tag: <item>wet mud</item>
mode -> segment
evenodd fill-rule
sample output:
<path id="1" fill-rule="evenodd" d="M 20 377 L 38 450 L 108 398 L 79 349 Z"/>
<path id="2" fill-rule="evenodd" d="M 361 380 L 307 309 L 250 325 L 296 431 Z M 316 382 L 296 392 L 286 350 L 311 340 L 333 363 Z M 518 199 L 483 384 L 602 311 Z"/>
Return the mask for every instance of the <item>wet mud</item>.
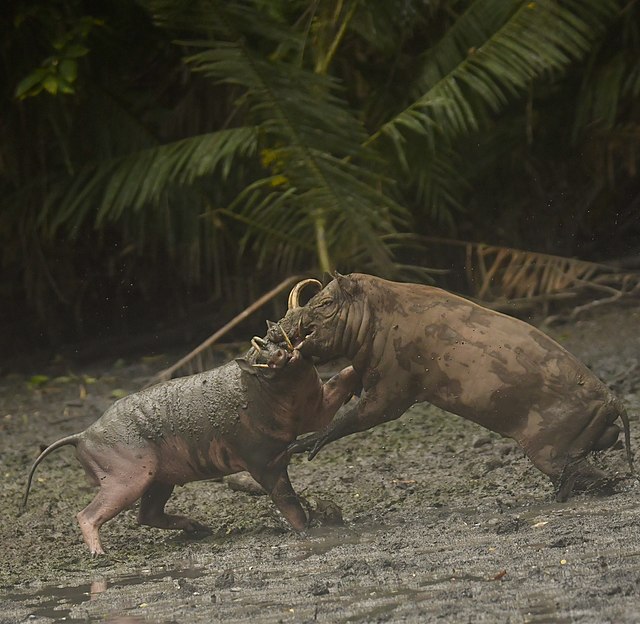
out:
<path id="1" fill-rule="evenodd" d="M 534 468 L 514 442 L 430 406 L 418 404 L 399 420 L 329 445 L 312 462 L 296 457 L 290 469 L 293 485 L 315 509 L 341 508 L 344 525 L 312 527 L 304 536 L 290 531 L 267 497 L 230 489 L 224 482 L 198 482 L 177 489 L 166 507 L 210 525 L 213 534 L 195 539 L 182 534 L 136 525 L 136 508 L 124 511 L 101 530 L 107 557 L 92 559 L 83 543 L 74 515 L 94 497 L 71 447 L 55 452 L 37 469 L 26 513 L 17 515 L 29 466 L 44 444 L 88 427 L 117 396 L 139 389 L 148 377 L 171 362 L 172 358 L 135 358 L 128 362 L 99 362 L 81 369 L 58 362 L 55 368 L 0 379 L 0 624 L 23 622 L 284 622 L 640 622 L 640 481 L 628 473 L 621 444 L 591 460 L 613 478 L 608 491 L 575 495 L 566 503 L 554 503 L 552 483 Z M 552 328 L 551 334 L 586 363 L 617 393 L 630 412 L 633 450 L 640 448 L 640 311 L 629 308 L 597 310 L 588 319 Z"/>

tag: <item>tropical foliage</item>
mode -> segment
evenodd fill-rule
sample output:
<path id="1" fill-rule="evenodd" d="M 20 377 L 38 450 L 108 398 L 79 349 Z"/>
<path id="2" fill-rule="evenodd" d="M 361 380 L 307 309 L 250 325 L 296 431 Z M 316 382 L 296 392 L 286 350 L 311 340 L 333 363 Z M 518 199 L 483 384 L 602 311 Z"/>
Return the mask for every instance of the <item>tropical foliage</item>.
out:
<path id="1" fill-rule="evenodd" d="M 430 249 L 414 234 L 449 235 L 543 251 L 601 256 L 607 252 L 599 233 L 606 230 L 620 241 L 639 236 L 640 189 L 636 167 L 640 134 L 640 6 L 621 0 L 213 0 L 156 0 L 92 3 L 79 0 L 18 3 L 11 18 L 2 22 L 4 77 L 0 150 L 2 295 L 28 308 L 52 336 L 101 322 L 111 326 L 131 316 L 126 307 L 142 302 L 165 314 L 186 313 L 191 301 L 219 299 L 236 304 L 292 272 L 360 269 L 383 275 L 416 274 L 433 264 Z"/>

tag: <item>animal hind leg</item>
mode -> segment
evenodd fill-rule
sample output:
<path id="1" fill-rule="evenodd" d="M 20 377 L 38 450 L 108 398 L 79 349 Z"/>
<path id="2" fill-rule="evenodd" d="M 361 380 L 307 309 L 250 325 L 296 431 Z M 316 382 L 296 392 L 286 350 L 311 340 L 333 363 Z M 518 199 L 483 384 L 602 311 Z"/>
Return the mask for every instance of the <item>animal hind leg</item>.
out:
<path id="1" fill-rule="evenodd" d="M 599 469 L 593 466 L 583 457 L 575 460 L 568 461 L 560 477 L 555 484 L 557 485 L 556 498 L 557 502 L 565 502 L 569 497 L 573 490 L 585 491 L 593 488 L 597 488 L 609 482 L 606 473 Z"/>
<path id="2" fill-rule="evenodd" d="M 612 437 L 615 430 L 617 430 L 615 437 L 617 440 L 618 427 L 610 423 L 612 416 L 612 409 L 610 405 L 604 404 L 597 411 L 595 415 L 575 440 L 567 452 L 565 464 L 560 477 L 555 499 L 562 503 L 567 500 L 576 483 L 582 486 L 590 485 L 606 479 L 606 474 L 587 463 L 585 458 L 591 451 L 609 447 L 602 444 L 609 445 L 613 443 Z"/>
<path id="3" fill-rule="evenodd" d="M 571 465 L 566 457 L 555 457 L 550 454 L 551 449 L 547 446 L 535 450 L 531 445 L 524 448 L 526 454 L 535 466 L 550 479 L 556 488 L 556 499 L 560 502 L 564 502 L 569 496 L 573 489 L 584 490 L 606 479 L 605 473 L 588 463 L 584 457 L 575 457 Z"/>
<path id="4" fill-rule="evenodd" d="M 204 532 L 211 533 L 210 528 L 183 515 L 167 514 L 164 509 L 166 503 L 170 497 L 174 487 L 174 485 L 156 482 L 153 482 L 142 496 L 138 516 L 138 523 L 156 528 L 176 530 L 182 529 L 186 532 Z"/>
<path id="5" fill-rule="evenodd" d="M 84 540 L 93 556 L 105 554 L 99 535 L 99 530 L 102 525 L 140 498 L 149 485 L 150 478 L 145 475 L 137 479 L 123 476 L 119 478 L 113 475 L 107 474 L 100 477 L 100 489 L 92 501 L 88 506 L 78 513 L 76 517 L 83 535 Z"/>
<path id="6" fill-rule="evenodd" d="M 617 442 L 619 435 L 620 431 L 620 427 L 614 424 L 612 424 L 607 427 L 599 438 L 595 441 L 593 446 L 593 450 L 605 450 L 613 446 Z"/>

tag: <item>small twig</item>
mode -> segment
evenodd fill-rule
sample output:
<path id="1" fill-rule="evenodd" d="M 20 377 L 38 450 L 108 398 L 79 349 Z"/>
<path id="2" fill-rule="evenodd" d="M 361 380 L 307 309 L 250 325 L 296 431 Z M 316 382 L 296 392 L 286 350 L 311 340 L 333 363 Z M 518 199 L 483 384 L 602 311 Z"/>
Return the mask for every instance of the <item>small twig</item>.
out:
<path id="1" fill-rule="evenodd" d="M 547 303 L 553 301 L 572 299 L 578 296 L 576 292 L 567 291 L 555 293 L 548 293 L 526 297 L 511 299 L 504 301 L 484 302 L 483 300 L 482 305 L 493 310 L 504 312 L 527 309 L 535 306 L 540 303 Z M 476 300 L 474 297 L 472 300 Z"/>
<path id="2" fill-rule="evenodd" d="M 640 367 L 640 365 L 637 360 L 634 360 L 633 364 L 624 371 L 615 375 L 608 380 L 609 385 L 617 384 L 622 381 L 630 377 L 633 372 Z"/>
<path id="3" fill-rule="evenodd" d="M 557 321 L 564 320 L 574 320 L 583 312 L 587 310 L 618 301 L 623 297 L 623 293 L 619 292 L 617 294 L 611 297 L 595 300 L 574 308 L 568 315 L 563 315 L 559 314 L 548 317 L 544 320 L 544 325 L 550 325 Z"/>
<path id="4" fill-rule="evenodd" d="M 574 278 L 574 282 L 590 288 L 611 294 L 615 296 L 622 296 L 623 292 L 610 286 L 580 279 L 578 278 Z"/>
<path id="5" fill-rule="evenodd" d="M 584 311 L 610 303 L 612 303 L 621 299 L 624 293 L 619 292 L 611 297 L 595 300 L 577 307 L 572 310 L 570 314 L 570 319 L 575 319 L 577 315 Z"/>

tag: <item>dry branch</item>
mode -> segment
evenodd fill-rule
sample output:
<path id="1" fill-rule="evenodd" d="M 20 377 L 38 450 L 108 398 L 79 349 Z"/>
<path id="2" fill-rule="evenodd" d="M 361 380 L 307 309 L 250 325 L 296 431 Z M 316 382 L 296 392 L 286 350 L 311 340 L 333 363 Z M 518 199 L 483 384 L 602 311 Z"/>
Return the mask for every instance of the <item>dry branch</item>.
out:
<path id="1" fill-rule="evenodd" d="M 529 309 L 542 304 L 546 307 L 550 302 L 575 299 L 588 296 L 589 291 L 600 291 L 608 296 L 575 307 L 571 313 L 571 319 L 592 308 L 640 295 L 640 272 L 627 270 L 605 264 L 585 261 L 573 258 L 466 241 L 429 237 L 421 237 L 425 243 L 464 247 L 466 275 L 472 295 L 494 309 L 509 311 Z M 560 317 L 549 317 L 554 320 Z"/>
<path id="2" fill-rule="evenodd" d="M 166 381 L 175 377 L 177 373 L 186 375 L 204 371 L 211 366 L 211 348 L 218 340 L 244 320 L 286 289 L 301 280 L 304 276 L 290 276 L 275 287 L 260 297 L 230 321 L 190 352 L 173 365 L 155 375 L 149 382 L 147 386 L 163 381 Z"/>

